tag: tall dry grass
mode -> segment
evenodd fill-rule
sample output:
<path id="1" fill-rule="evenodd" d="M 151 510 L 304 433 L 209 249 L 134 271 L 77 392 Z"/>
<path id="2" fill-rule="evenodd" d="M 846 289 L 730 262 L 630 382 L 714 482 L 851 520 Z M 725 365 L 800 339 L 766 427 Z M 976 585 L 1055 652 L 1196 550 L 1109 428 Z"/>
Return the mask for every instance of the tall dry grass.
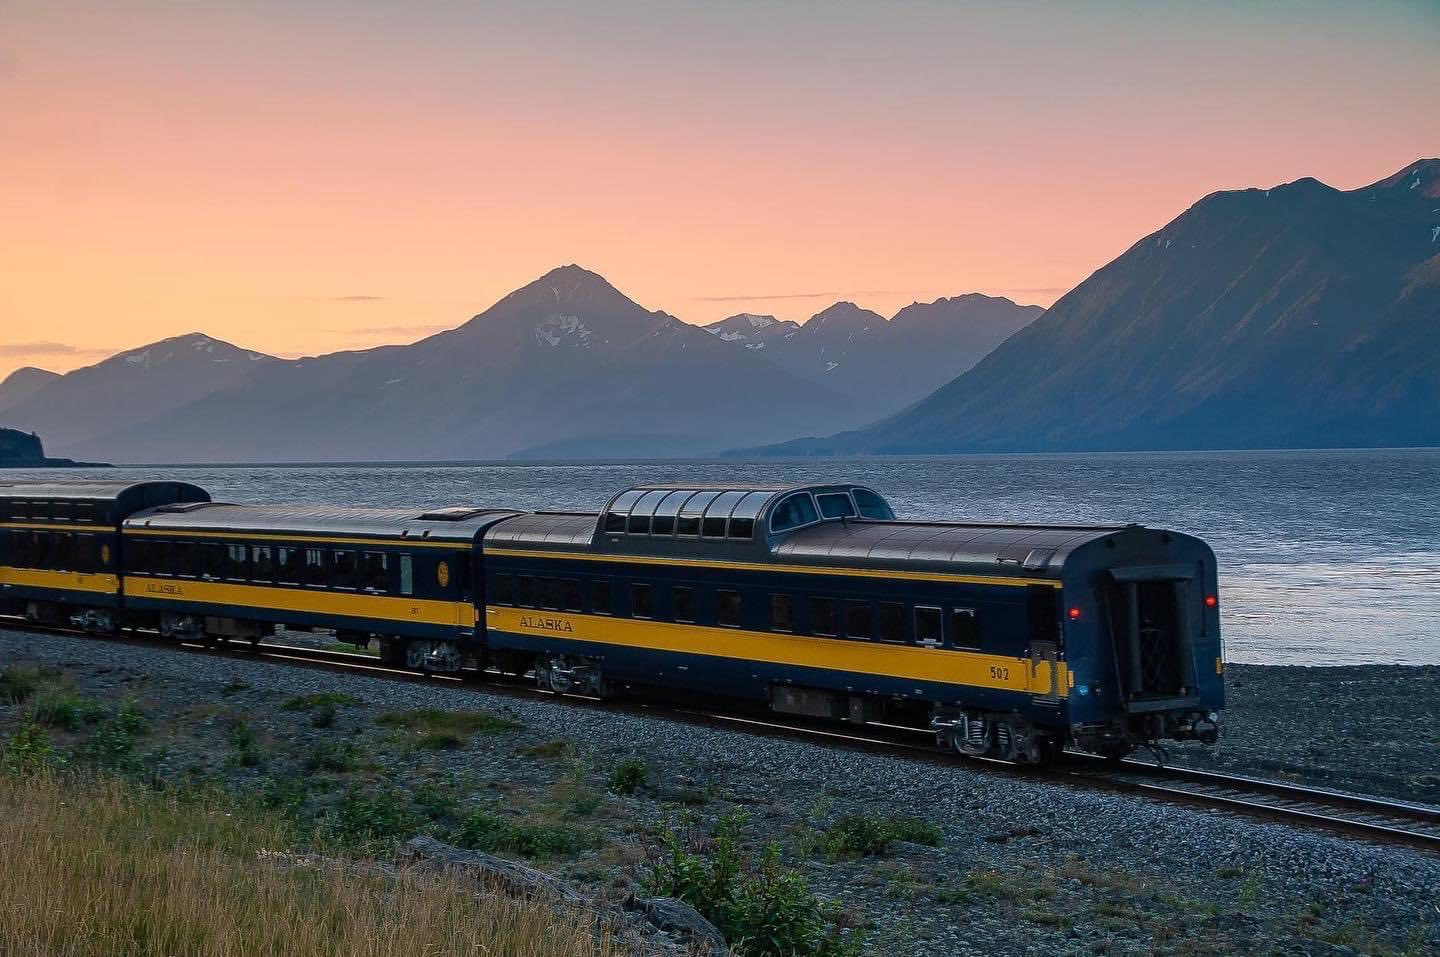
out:
<path id="1" fill-rule="evenodd" d="M 200 957 L 276 957 L 485 954 L 512 957 L 614 957 L 619 951 L 607 941 L 597 941 L 592 917 L 493 894 L 476 900 L 468 884 L 445 877 L 403 873 L 391 879 L 368 868 L 294 864 L 289 856 L 272 854 L 290 846 L 285 828 L 268 818 L 214 802 L 179 800 L 116 781 L 44 773 L 28 776 L 0 774 L 0 955 L 180 955 Z"/>

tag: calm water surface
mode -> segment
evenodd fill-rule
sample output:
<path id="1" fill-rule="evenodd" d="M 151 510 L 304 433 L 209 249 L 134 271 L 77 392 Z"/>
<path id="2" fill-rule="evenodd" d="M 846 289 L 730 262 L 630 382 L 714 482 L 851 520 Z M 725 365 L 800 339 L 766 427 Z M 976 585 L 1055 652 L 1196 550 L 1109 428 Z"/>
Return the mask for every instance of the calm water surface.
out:
<path id="1" fill-rule="evenodd" d="M 1236 661 L 1305 664 L 1403 663 L 1440 665 L 1440 450 L 966 456 L 907 459 L 864 458 L 793 461 L 675 461 L 559 464 L 507 463 L 395 466 L 128 467 L 105 470 L 31 470 L 0 473 L 5 477 L 178 477 L 207 487 L 218 501 L 387 506 L 493 505 L 530 509 L 598 509 L 612 492 L 634 482 L 745 483 L 855 481 L 880 489 L 903 518 L 1080 523 L 1139 522 L 1195 534 L 1210 542 L 1221 563 L 1222 610 L 1229 658 Z"/>

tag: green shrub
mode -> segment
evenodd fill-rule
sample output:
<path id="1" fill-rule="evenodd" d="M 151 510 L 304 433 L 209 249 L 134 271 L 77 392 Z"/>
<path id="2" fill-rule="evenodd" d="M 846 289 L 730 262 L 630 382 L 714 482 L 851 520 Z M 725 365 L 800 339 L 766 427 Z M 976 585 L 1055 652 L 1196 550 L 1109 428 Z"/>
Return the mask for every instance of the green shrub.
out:
<path id="1" fill-rule="evenodd" d="M 112 720 L 116 726 L 127 734 L 136 736 L 144 734 L 148 731 L 143 712 L 135 701 L 127 698 L 118 707 Z"/>
<path id="2" fill-rule="evenodd" d="M 0 767 L 16 772 L 24 773 L 37 771 L 53 759 L 53 750 L 49 743 L 48 736 L 44 728 L 30 720 L 25 720 L 0 748 Z"/>
<path id="3" fill-rule="evenodd" d="M 587 843 L 584 834 L 560 825 L 514 821 L 486 808 L 479 808 L 472 811 L 462 820 L 453 837 L 454 842 L 461 847 L 489 852 L 510 852 L 532 859 L 573 853 L 583 848 Z"/>
<path id="4" fill-rule="evenodd" d="M 357 699 L 352 696 L 344 693 L 334 692 L 319 692 L 291 697 L 281 705 L 281 710 L 292 711 L 302 711 L 306 712 L 325 707 L 334 708 L 341 705 L 355 704 Z"/>
<path id="5" fill-rule="evenodd" d="M 144 769 L 135 754 L 135 733 L 131 730 L 132 724 L 115 716 L 101 721 L 87 740 L 74 751 L 76 759 L 84 763 L 130 776 L 142 774 Z"/>
<path id="6" fill-rule="evenodd" d="M 423 782 L 413 793 L 414 805 L 431 820 L 447 819 L 453 817 L 458 810 L 459 801 L 450 788 L 434 780 Z"/>
<path id="7" fill-rule="evenodd" d="M 520 723 L 487 712 L 469 711 L 452 711 L 430 708 L 423 708 L 409 711 L 385 713 L 376 719 L 378 724 L 389 727 L 401 728 L 424 735 L 448 735 L 463 742 L 476 733 L 495 734 L 521 727 Z"/>
<path id="8" fill-rule="evenodd" d="M 944 836 L 937 826 L 921 818 L 910 816 L 897 816 L 881 817 L 863 814 L 847 814 L 839 817 L 826 828 L 819 838 L 818 847 L 828 857 L 834 859 L 882 855 L 888 852 L 895 841 L 903 841 L 931 846 L 940 846 Z"/>
<path id="9" fill-rule="evenodd" d="M 238 678 L 233 678 L 220 688 L 221 696 L 230 696 L 248 690 L 253 686 L 250 683 Z"/>
<path id="10" fill-rule="evenodd" d="M 261 809 L 294 813 L 303 805 L 308 793 L 306 782 L 302 777 L 266 777 L 260 784 L 255 793 L 256 802 Z"/>
<path id="11" fill-rule="evenodd" d="M 306 770 L 342 773 L 354 771 L 362 767 L 365 762 L 360 748 L 352 741 L 320 741 L 310 748 L 303 761 Z"/>
<path id="12" fill-rule="evenodd" d="M 417 833 L 422 825 L 420 817 L 412 810 L 408 796 L 403 791 L 370 792 L 350 791 L 340 798 L 324 818 L 322 826 L 331 836 L 343 842 L 364 844 L 408 838 Z"/>
<path id="13" fill-rule="evenodd" d="M 258 736 L 245 720 L 236 719 L 230 723 L 227 733 L 227 740 L 232 751 L 225 761 L 228 767 L 256 767 L 262 762 L 262 756 L 258 744 Z"/>
<path id="14" fill-rule="evenodd" d="M 40 687 L 42 675 L 39 669 L 16 666 L 11 666 L 0 671 L 0 703 L 9 704 L 22 704 L 34 695 Z"/>
<path id="15" fill-rule="evenodd" d="M 558 739 L 539 744 L 523 747 L 519 752 L 522 756 L 540 758 L 558 758 L 566 755 L 571 747 L 570 742 Z"/>
<path id="16" fill-rule="evenodd" d="M 743 852 L 740 841 L 745 818 L 733 814 L 719 820 L 707 841 L 687 841 L 666 823 L 660 834 L 660 845 L 642 882 L 647 895 L 676 897 L 692 905 L 721 931 L 741 957 L 836 957 L 860 953 L 861 941 L 857 933 L 842 928 L 836 911 L 819 901 L 809 890 L 803 875 L 783 865 L 778 847 L 771 843 L 757 857 Z"/>
<path id="17" fill-rule="evenodd" d="M 105 710 L 98 702 L 74 692 L 55 689 L 41 691 L 34 699 L 31 709 L 33 719 L 38 723 L 72 732 L 78 732 L 86 726 L 99 722 L 106 714 Z"/>
<path id="18" fill-rule="evenodd" d="M 647 783 L 649 774 L 648 768 L 644 761 L 637 759 L 627 759 L 615 767 L 609 777 L 608 782 L 610 789 L 623 795 L 631 795 Z"/>

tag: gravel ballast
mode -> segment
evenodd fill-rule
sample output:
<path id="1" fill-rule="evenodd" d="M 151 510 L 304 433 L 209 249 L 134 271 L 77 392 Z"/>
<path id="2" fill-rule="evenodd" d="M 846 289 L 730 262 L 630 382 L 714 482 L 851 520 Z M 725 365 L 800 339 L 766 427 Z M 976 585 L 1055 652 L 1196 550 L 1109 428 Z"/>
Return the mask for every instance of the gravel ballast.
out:
<path id="1" fill-rule="evenodd" d="M 649 834 L 660 820 L 691 820 L 698 830 L 735 809 L 747 813 L 746 841 L 775 842 L 816 893 L 841 907 L 875 954 L 1429 954 L 1440 950 L 1440 859 L 1426 853 L 968 767 L 861 753 L 837 747 L 485 691 L 482 686 L 395 680 L 66 636 L 0 630 L 0 662 L 54 665 L 79 692 L 99 700 L 133 697 L 154 729 L 142 745 L 144 761 L 161 777 L 218 779 L 241 790 L 285 777 L 306 778 L 308 787 L 333 778 L 335 790 L 442 782 L 461 803 L 483 800 L 504 808 L 539 807 L 565 788 L 583 787 L 603 796 L 583 824 L 586 843 L 533 862 L 592 894 L 624 894 L 642 871 Z M 1208 759 L 1177 751 L 1177 759 L 1227 770 L 1256 771 L 1239 755 L 1257 748 L 1291 780 L 1321 764 L 1279 757 L 1305 753 L 1311 742 L 1341 742 L 1334 765 L 1318 775 L 1331 785 L 1391 793 L 1425 783 L 1423 770 L 1405 765 L 1433 758 L 1433 732 L 1414 749 L 1382 744 L 1387 766 L 1368 769 L 1381 788 L 1363 788 L 1364 774 L 1344 772 L 1354 711 L 1375 686 L 1395 687 L 1396 677 L 1356 670 L 1346 708 L 1287 706 L 1281 695 L 1313 695 L 1322 675 L 1268 675 L 1302 670 L 1253 668 L 1232 669 L 1233 708 L 1224 741 Z M 941 828 L 940 847 L 897 842 L 886 853 L 849 860 L 816 852 L 817 839 L 839 816 L 915 815 Z M 517 725 L 430 751 L 403 745 L 376 717 L 419 708 L 479 710 Z M 329 724 L 284 706 L 297 695 L 348 694 Z M 629 795 L 606 784 L 617 764 L 638 759 L 646 768 L 643 782 Z M 235 761 L 235 724 L 249 728 L 255 761 Z M 1301 743 L 1265 744 L 1316 725 L 1326 713 L 1335 720 Z M 341 745 L 366 757 L 346 764 L 315 759 Z M 1440 669 L 1378 669 L 1404 672 L 1422 688 L 1438 679 Z M 0 704 L 0 736 L 14 731 L 21 709 Z M 1418 714 L 1399 728 L 1407 734 L 1422 726 Z M 1435 710 L 1434 692 L 1417 707 Z"/>

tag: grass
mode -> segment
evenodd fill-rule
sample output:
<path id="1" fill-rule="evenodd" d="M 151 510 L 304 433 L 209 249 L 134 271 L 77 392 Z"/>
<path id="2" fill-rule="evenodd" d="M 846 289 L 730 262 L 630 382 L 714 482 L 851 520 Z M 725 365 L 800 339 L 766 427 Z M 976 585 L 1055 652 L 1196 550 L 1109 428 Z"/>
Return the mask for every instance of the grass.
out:
<path id="1" fill-rule="evenodd" d="M 494 853 L 507 852 L 530 858 L 543 858 L 576 853 L 593 842 L 589 835 L 573 827 L 557 823 L 524 821 L 508 818 L 489 808 L 478 808 L 466 815 L 454 833 L 453 842 L 461 847 Z"/>
<path id="2" fill-rule="evenodd" d="M 883 855 L 889 852 L 896 841 L 939 847 L 943 840 L 943 834 L 937 826 L 921 818 L 905 815 L 877 816 L 857 813 L 840 816 L 823 830 L 815 844 L 816 848 L 828 858 L 836 859 Z"/>
<path id="3" fill-rule="evenodd" d="M 336 692 L 319 692 L 291 697 L 281 705 L 281 710 L 310 712 L 322 708 L 332 708 L 342 705 L 356 704 L 356 700 L 352 695 Z"/>
<path id="4" fill-rule="evenodd" d="M 97 723 L 106 716 L 106 710 L 100 703 L 75 692 L 53 688 L 38 692 L 30 706 L 33 719 L 41 724 L 71 732 L 77 732 L 89 725 Z"/>
<path id="5" fill-rule="evenodd" d="M 619 950 L 600 936 L 590 915 L 558 911 L 550 902 L 520 900 L 493 892 L 477 896 L 458 877 L 402 872 L 389 878 L 356 862 L 298 864 L 288 853 L 292 836 L 274 817 L 209 800 L 186 800 L 132 786 L 112 778 L 79 778 L 42 773 L 0 776 L 0 873 L 25 876 L 8 883 L 0 904 L 0 953 L 53 953 L 89 957 L 122 953 L 189 954 L 211 957 L 339 957 L 343 955 L 500 953 L 528 957 L 617 957 Z"/>
<path id="6" fill-rule="evenodd" d="M 409 711 L 385 713 L 376 719 L 379 725 L 413 732 L 414 736 L 410 741 L 411 746 L 420 750 L 453 750 L 462 747 L 476 734 L 498 734 L 522 727 L 518 722 L 486 712 L 424 708 Z"/>
<path id="7" fill-rule="evenodd" d="M 59 675 L 55 669 L 30 666 L 12 665 L 0 671 L 0 704 L 23 704 L 38 692 L 41 687 L 49 683 Z"/>

